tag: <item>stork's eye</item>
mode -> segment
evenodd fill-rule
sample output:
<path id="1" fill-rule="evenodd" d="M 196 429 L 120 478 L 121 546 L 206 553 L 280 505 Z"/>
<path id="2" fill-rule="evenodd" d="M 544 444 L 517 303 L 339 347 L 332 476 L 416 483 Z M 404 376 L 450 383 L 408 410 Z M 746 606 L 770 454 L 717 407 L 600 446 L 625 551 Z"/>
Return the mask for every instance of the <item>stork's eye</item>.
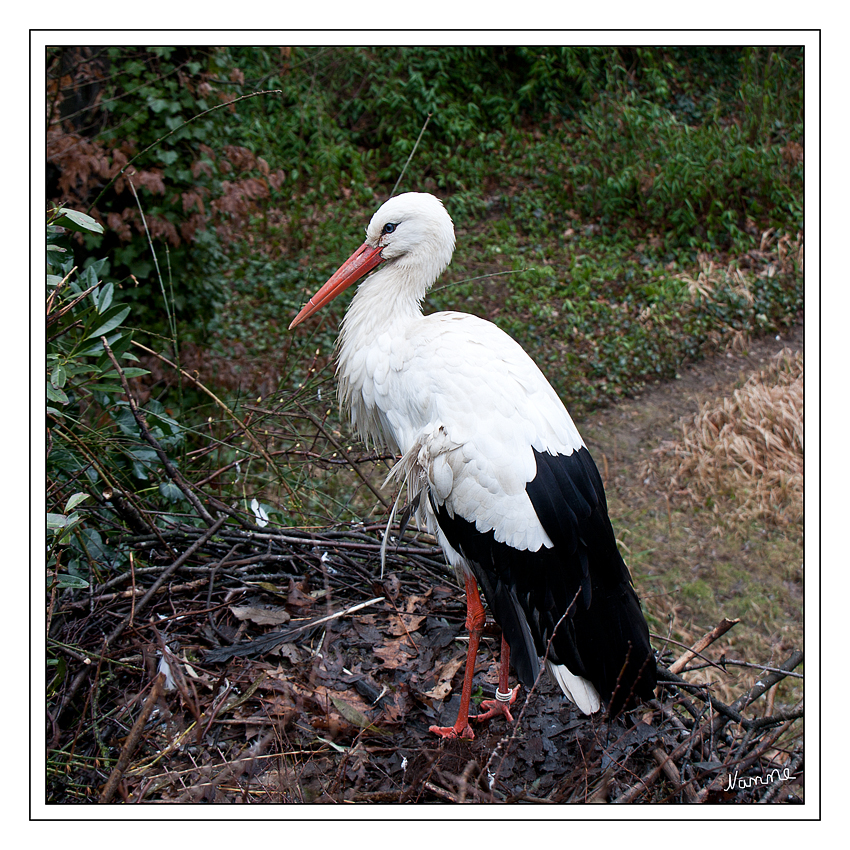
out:
<path id="1" fill-rule="evenodd" d="M 393 223 L 386 223 L 383 229 L 383 233 L 387 234 L 391 233 L 395 230 L 397 225 Z"/>

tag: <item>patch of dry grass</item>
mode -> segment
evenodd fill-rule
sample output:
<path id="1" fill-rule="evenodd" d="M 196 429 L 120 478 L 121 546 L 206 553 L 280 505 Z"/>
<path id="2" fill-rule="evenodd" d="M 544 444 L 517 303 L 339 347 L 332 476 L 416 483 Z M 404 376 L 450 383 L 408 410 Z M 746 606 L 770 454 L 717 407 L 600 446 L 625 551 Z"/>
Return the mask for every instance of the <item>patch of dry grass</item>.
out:
<path id="1" fill-rule="evenodd" d="M 783 349 L 767 368 L 753 375 L 731 395 L 704 404 L 696 415 L 680 420 L 681 438 L 664 442 L 654 453 L 654 473 L 668 482 L 668 492 L 685 497 L 690 503 L 710 508 L 717 517 L 732 522 L 762 521 L 782 528 L 802 522 L 803 463 L 803 353 Z"/>

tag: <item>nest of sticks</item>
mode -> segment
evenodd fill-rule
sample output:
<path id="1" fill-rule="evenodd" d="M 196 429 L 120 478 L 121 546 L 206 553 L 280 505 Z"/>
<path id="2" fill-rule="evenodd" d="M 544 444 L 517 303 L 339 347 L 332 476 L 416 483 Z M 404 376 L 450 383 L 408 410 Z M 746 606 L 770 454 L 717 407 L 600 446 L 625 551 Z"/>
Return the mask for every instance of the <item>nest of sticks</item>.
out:
<path id="1" fill-rule="evenodd" d="M 432 540 L 407 538 L 390 550 L 386 574 L 380 575 L 381 528 L 365 526 L 315 533 L 255 525 L 241 517 L 221 515 L 203 528 L 188 523 L 154 535 L 126 534 L 123 543 L 144 553 L 148 567 L 54 600 L 50 618 L 49 651 L 63 662 L 63 675 L 47 696 L 48 802 L 140 802 L 529 803 L 800 802 L 803 797 L 802 707 L 776 696 L 781 683 L 798 676 L 803 653 L 794 651 L 776 668 L 711 656 L 713 643 L 736 621 L 726 621 L 677 659 L 662 657 L 656 698 L 631 715 L 614 719 L 580 716 L 544 676 L 530 692 L 521 692 L 513 725 L 500 720 L 481 725 L 474 741 L 439 741 L 427 732 L 429 724 L 454 720 L 465 652 L 464 602 Z M 689 671 L 708 665 L 718 682 L 745 664 L 758 669 L 759 679 L 728 704 L 713 697 L 711 685 L 688 683 Z M 496 659 L 485 650 L 499 646 L 495 630 L 483 643 L 475 682 L 479 695 L 490 696 L 497 680 Z"/>

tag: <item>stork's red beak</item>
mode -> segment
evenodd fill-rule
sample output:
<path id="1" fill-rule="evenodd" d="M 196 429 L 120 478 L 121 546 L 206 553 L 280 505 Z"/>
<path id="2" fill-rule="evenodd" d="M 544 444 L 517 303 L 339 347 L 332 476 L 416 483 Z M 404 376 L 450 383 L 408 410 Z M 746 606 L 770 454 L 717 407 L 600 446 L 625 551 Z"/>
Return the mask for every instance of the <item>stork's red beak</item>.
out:
<path id="1" fill-rule="evenodd" d="M 295 318 L 289 326 L 290 330 L 317 311 L 336 297 L 349 286 L 373 269 L 383 261 L 381 254 L 382 246 L 373 247 L 365 243 L 354 252 L 308 302 Z"/>

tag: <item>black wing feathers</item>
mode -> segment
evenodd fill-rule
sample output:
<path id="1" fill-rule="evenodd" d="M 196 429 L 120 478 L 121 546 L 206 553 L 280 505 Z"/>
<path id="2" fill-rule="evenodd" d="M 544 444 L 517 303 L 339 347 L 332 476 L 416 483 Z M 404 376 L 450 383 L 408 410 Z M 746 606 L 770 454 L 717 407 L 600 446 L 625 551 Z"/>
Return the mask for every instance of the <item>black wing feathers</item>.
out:
<path id="1" fill-rule="evenodd" d="M 567 456 L 536 452 L 537 474 L 526 489 L 538 518 L 554 546 L 533 552 L 518 550 L 495 540 L 493 532 L 479 533 L 474 524 L 431 502 L 441 528 L 453 547 L 466 557 L 511 648 L 511 656 L 519 680 L 530 687 L 539 669 L 538 657 L 548 652 L 549 659 L 590 680 L 609 705 L 609 711 L 614 715 L 636 696 L 649 698 L 655 685 L 655 661 L 649 642 L 648 630 L 626 566 L 618 550 L 608 515 L 603 485 L 597 469 L 587 449 L 583 447 Z"/>
<path id="2" fill-rule="evenodd" d="M 538 474 L 527 486 L 528 495 L 544 529 L 555 544 L 552 551 L 560 553 L 561 570 L 574 594 L 580 586 L 581 595 L 570 618 L 570 628 L 558 630 L 553 645 L 571 671 L 589 679 L 609 704 L 609 710 L 615 714 L 636 695 L 649 699 L 655 684 L 655 664 L 645 620 L 627 568 L 618 550 L 614 533 L 608 516 L 603 484 L 589 451 L 583 447 L 569 456 L 535 452 Z M 574 669 L 566 659 L 578 656 L 581 669 Z M 569 509 L 558 510 L 559 501 Z"/>
<path id="3" fill-rule="evenodd" d="M 456 515 L 451 517 L 444 506 L 438 507 L 429 491 L 429 498 L 441 529 L 455 550 L 461 553 L 470 565 L 496 622 L 500 625 L 511 650 L 511 659 L 519 680 L 529 687 L 533 684 L 539 671 L 537 639 L 532 633 L 534 627 L 529 621 L 527 605 L 520 603 L 510 577 L 522 568 L 514 561 L 522 558 L 523 553 L 495 541 L 493 532 L 479 533 L 474 524 Z"/>

